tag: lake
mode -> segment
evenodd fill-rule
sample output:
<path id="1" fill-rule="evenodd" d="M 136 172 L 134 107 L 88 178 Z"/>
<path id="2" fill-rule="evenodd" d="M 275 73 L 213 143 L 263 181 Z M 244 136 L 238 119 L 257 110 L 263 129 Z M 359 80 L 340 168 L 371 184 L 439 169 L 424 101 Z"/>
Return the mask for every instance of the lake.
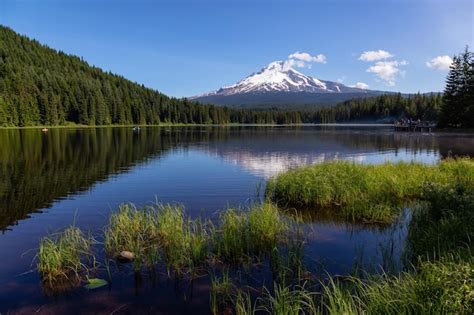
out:
<path id="1" fill-rule="evenodd" d="M 397 133 L 389 126 L 332 126 L 250 127 L 164 127 L 142 128 L 138 133 L 130 128 L 52 129 L 45 133 L 38 129 L 0 130 L 0 300 L 0 313 L 82 313 L 86 311 L 98 313 L 205 313 L 209 311 L 209 282 L 199 278 L 191 284 L 178 279 L 139 277 L 126 269 L 113 274 L 112 286 L 88 292 L 82 289 L 59 295 L 50 295 L 43 290 L 39 274 L 35 270 L 35 254 L 41 237 L 73 224 L 96 235 L 100 235 L 111 213 L 123 202 L 132 202 L 138 206 L 147 205 L 157 201 L 183 204 L 192 217 L 216 218 L 220 210 L 230 207 L 244 207 L 262 198 L 266 180 L 280 172 L 299 166 L 337 159 L 366 163 L 381 163 L 385 161 L 415 161 L 433 163 L 450 156 L 474 156 L 474 135 L 449 133 Z M 348 275 L 356 265 L 368 270 L 397 269 L 400 265 L 409 214 L 407 210 L 398 221 L 389 226 L 372 226 L 352 224 L 323 215 L 305 215 L 306 242 L 305 251 L 307 263 L 314 272 Z M 254 279 L 267 279 L 268 273 L 264 266 L 253 273 Z"/>

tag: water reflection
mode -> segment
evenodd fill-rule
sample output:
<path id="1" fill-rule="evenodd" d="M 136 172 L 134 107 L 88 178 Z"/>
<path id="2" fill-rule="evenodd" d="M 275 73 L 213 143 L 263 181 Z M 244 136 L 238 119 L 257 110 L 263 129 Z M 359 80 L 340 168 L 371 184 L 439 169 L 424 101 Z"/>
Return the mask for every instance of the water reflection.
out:
<path id="1" fill-rule="evenodd" d="M 112 291 L 87 294 L 60 300 L 58 304 L 43 297 L 37 272 L 29 272 L 38 240 L 47 233 L 62 229 L 73 222 L 85 230 L 99 233 L 107 221 L 108 214 L 122 202 L 133 202 L 140 206 L 157 200 L 183 203 L 191 215 L 212 216 L 228 205 L 244 205 L 254 198 L 257 186 L 271 176 L 294 167 L 335 159 L 346 159 L 366 163 L 378 163 L 387 160 L 414 160 L 431 163 L 451 155 L 474 155 L 474 137 L 469 135 L 393 133 L 389 128 L 309 127 L 228 127 L 144 128 L 139 132 L 134 132 L 129 128 L 107 128 L 76 130 L 54 129 L 46 133 L 36 130 L 0 130 L 0 229 L 4 232 L 0 237 L 0 282 L 4 284 L 0 289 L 0 310 L 22 310 L 28 314 L 48 303 L 53 312 L 65 312 L 72 307 L 85 307 L 90 311 L 112 311 L 126 303 L 132 307 L 145 307 L 144 311 L 159 310 L 190 312 L 208 309 L 208 283 L 203 280 L 202 286 L 195 286 L 193 291 L 199 298 L 183 303 L 183 290 L 176 292 L 171 282 L 155 286 L 145 283 L 141 290 L 135 291 L 133 277 L 126 274 L 115 280 Z M 312 214 L 305 223 L 308 230 L 305 253 L 313 267 L 333 273 L 349 272 L 354 264 L 381 265 L 388 270 L 390 261 L 399 261 L 406 232 L 406 221 L 387 227 L 371 227 L 343 222 L 336 219 Z"/>
<path id="2" fill-rule="evenodd" d="M 163 139 L 159 130 L 153 132 L 147 131 L 137 134 L 125 129 L 90 129 L 86 130 L 52 130 L 46 134 L 36 130 L 9 130 L 0 132 L 0 229 L 4 229 L 21 219 L 27 218 L 29 213 L 48 206 L 54 201 L 88 189 L 92 185 L 97 182 L 106 180 L 108 176 L 125 171 L 135 164 L 153 157 L 157 158 L 161 152 L 171 147 L 172 139 L 167 138 Z"/>
<path id="3" fill-rule="evenodd" d="M 37 130 L 0 130 L 0 229 L 4 230 L 37 211 L 51 206 L 53 202 L 90 189 L 94 184 L 105 181 L 111 176 L 128 171 L 135 165 L 158 160 L 177 150 L 188 150 L 199 160 L 205 156 L 220 159 L 262 179 L 266 179 L 280 172 L 299 166 L 335 159 L 347 159 L 367 163 L 378 163 L 388 160 L 415 160 L 430 163 L 451 155 L 474 155 L 474 138 L 468 135 L 393 133 L 389 128 L 323 127 L 234 127 L 228 128 L 208 127 L 168 128 L 144 128 L 139 134 L 128 128 L 103 128 L 78 130 L 54 129 L 45 134 Z M 176 170 L 176 176 L 169 178 L 169 185 L 179 187 L 183 181 L 194 180 L 179 170 L 194 162 L 189 159 L 168 165 Z M 226 181 L 228 174 L 223 170 L 222 184 L 233 184 L 231 180 Z M 130 190 L 139 191 L 141 184 L 138 180 Z M 175 190 L 176 198 L 180 195 L 179 190 Z"/>
<path id="4" fill-rule="evenodd" d="M 426 163 L 434 163 L 441 158 L 458 155 L 474 155 L 474 140 L 472 136 L 465 135 L 395 133 L 389 128 L 380 128 L 376 129 L 356 127 L 336 128 L 304 127 L 302 128 L 274 128 L 263 130 L 241 130 L 232 133 L 236 137 L 230 137 L 225 143 L 210 143 L 206 150 L 231 163 L 238 165 L 255 175 L 266 179 L 279 173 L 299 166 L 318 163 L 329 160 L 342 159 L 366 163 L 381 163 L 387 161 L 418 161 Z"/>

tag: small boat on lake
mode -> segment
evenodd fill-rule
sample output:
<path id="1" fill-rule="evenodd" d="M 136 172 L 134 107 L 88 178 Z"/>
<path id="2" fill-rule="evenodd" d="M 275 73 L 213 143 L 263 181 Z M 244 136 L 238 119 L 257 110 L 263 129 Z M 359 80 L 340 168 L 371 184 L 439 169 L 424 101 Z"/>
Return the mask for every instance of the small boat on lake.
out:
<path id="1" fill-rule="evenodd" d="M 142 129 L 138 126 L 136 126 L 132 128 L 132 130 L 137 132 L 141 130 Z"/>
<path id="2" fill-rule="evenodd" d="M 48 132 L 50 130 L 48 128 L 44 128 L 40 131 L 44 132 Z"/>

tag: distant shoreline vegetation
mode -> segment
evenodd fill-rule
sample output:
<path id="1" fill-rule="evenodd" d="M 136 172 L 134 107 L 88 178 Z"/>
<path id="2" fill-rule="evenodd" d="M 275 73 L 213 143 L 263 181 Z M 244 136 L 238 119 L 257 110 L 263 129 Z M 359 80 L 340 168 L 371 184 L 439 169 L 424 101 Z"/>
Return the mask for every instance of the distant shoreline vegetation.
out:
<path id="1" fill-rule="evenodd" d="M 0 26 L 0 127 L 58 126 L 161 125 L 226 125 L 233 124 L 288 125 L 308 123 L 339 123 L 355 121 L 393 121 L 402 117 L 417 120 L 440 121 L 442 127 L 459 128 L 469 128 L 474 127 L 474 96 L 473 54 L 466 49 L 464 53 L 455 57 L 444 94 L 417 94 L 406 97 L 399 94 L 387 94 L 374 97 L 348 100 L 332 107 L 296 108 L 292 110 L 275 108 L 257 109 L 245 109 L 203 104 L 185 99 L 173 98 L 119 76 L 90 65 L 81 58 L 57 51 L 19 34 L 7 27 Z"/>

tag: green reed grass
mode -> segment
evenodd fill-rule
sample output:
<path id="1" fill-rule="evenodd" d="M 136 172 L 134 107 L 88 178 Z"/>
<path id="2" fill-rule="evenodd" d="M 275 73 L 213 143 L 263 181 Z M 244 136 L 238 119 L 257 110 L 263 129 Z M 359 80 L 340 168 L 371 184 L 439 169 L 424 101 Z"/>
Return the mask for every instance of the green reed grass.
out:
<path id="1" fill-rule="evenodd" d="M 260 300 L 260 305 L 257 309 L 265 312 L 269 314 L 282 315 L 316 314 L 317 309 L 314 297 L 315 293 L 308 290 L 303 286 L 285 286 L 284 284 L 274 283 L 273 288 L 273 294 L 266 288 L 264 288 L 264 296 Z"/>
<path id="2" fill-rule="evenodd" d="M 237 260 L 248 256 L 250 243 L 248 227 L 248 218 L 246 214 L 236 209 L 230 209 L 221 214 L 220 221 L 220 234 L 217 241 L 218 247 L 218 255 L 231 260 Z"/>
<path id="3" fill-rule="evenodd" d="M 252 304 L 249 294 L 234 299 L 234 312 L 240 314 L 252 314 L 260 312 L 271 314 L 329 314 L 333 315 L 346 314 L 440 314 L 474 314 L 474 261 L 472 257 L 467 260 L 453 256 L 443 258 L 437 261 L 424 261 L 416 271 L 404 272 L 398 275 L 366 275 L 364 279 L 357 277 L 346 277 L 342 283 L 331 278 L 326 282 L 319 285 L 302 283 L 302 285 L 286 285 L 282 283 L 274 283 L 272 290 L 262 287 L 263 295 Z"/>
<path id="4" fill-rule="evenodd" d="M 250 293 L 248 289 L 246 290 L 238 289 L 233 302 L 234 306 L 234 311 L 236 315 L 252 315 L 256 313 L 257 311 L 256 307 L 256 303 L 253 303 L 252 300 Z"/>
<path id="5" fill-rule="evenodd" d="M 223 307 L 227 306 L 232 300 L 232 295 L 235 288 L 231 280 L 230 279 L 228 269 L 225 269 L 220 277 L 215 275 L 211 275 L 211 283 L 210 300 L 211 312 L 214 314 L 219 314 Z"/>
<path id="6" fill-rule="evenodd" d="M 455 182 L 464 184 L 468 187 L 474 188 L 474 161 L 470 159 L 447 159 L 435 165 L 429 165 L 417 163 L 386 163 L 379 165 L 366 165 L 343 161 L 334 161 L 297 169 L 279 175 L 269 181 L 266 190 L 266 196 L 273 201 L 280 205 L 301 208 L 334 208 L 338 210 L 346 217 L 353 220 L 362 220 L 370 222 L 388 222 L 400 212 L 400 207 L 410 200 L 419 199 L 422 195 L 424 185 L 428 182 L 446 184 Z"/>
<path id="7" fill-rule="evenodd" d="M 168 269 L 180 270 L 186 265 L 189 258 L 187 254 L 187 245 L 189 237 L 187 229 L 185 225 L 185 216 L 182 208 L 168 205 L 158 205 L 157 218 L 157 222 L 160 242 L 162 246 Z"/>
<path id="8" fill-rule="evenodd" d="M 336 283 L 332 281 L 325 286 L 320 305 L 320 312 L 324 314 L 472 314 L 474 310 L 474 260 L 464 261 L 451 258 L 444 258 L 435 262 L 424 261 L 416 272 L 404 272 L 397 276 L 390 276 L 385 274 L 380 276 L 368 276 L 367 280 L 363 281 L 359 278 L 351 278 L 348 284 Z"/>
<path id="9" fill-rule="evenodd" d="M 163 206 L 158 205 L 157 219 L 159 230 L 160 239 L 168 268 L 180 272 L 186 268 L 189 270 L 194 270 L 203 264 L 209 258 L 211 237 L 213 229 L 212 225 L 208 222 L 204 222 L 200 219 L 192 220 L 186 217 L 183 208 L 169 205 Z"/>
<path id="10" fill-rule="evenodd" d="M 461 184 L 457 183 L 453 185 L 426 185 L 424 192 L 424 199 L 426 202 L 414 213 L 409 226 L 409 230 L 406 253 L 411 262 L 415 262 L 421 256 L 440 256 L 458 249 L 465 251 L 470 255 L 470 250 L 474 249 L 472 245 L 474 238 L 474 220 L 474 189 L 470 189 Z"/>
<path id="11" fill-rule="evenodd" d="M 143 209 L 137 209 L 133 204 L 122 204 L 117 212 L 112 214 L 109 219 L 109 223 L 104 234 L 105 249 L 109 256 L 116 257 L 123 251 L 131 251 L 134 255 L 134 259 L 133 263 L 136 270 L 139 270 L 144 263 L 151 265 L 155 264 L 159 259 L 158 251 L 159 245 L 159 229 L 157 221 L 157 212 L 155 208 L 151 207 L 147 207 Z"/>
<path id="12" fill-rule="evenodd" d="M 265 203 L 252 206 L 248 211 L 229 209 L 222 213 L 220 217 L 220 225 L 216 236 L 217 240 L 218 256 L 227 260 L 240 261 L 248 259 L 260 254 L 269 253 L 280 241 L 284 239 L 285 234 L 288 230 L 288 224 L 281 214 L 276 206 L 270 203 Z"/>
<path id="13" fill-rule="evenodd" d="M 49 283 L 58 282 L 68 279 L 74 280 L 79 279 L 82 271 L 87 271 L 87 268 L 84 264 L 84 260 L 91 257 L 91 239 L 83 234 L 77 227 L 71 226 L 61 233 L 45 237 L 41 239 L 37 258 L 37 268 L 42 276 L 43 280 Z"/>
<path id="14" fill-rule="evenodd" d="M 188 221 L 188 231 L 189 238 L 188 243 L 190 255 L 189 263 L 189 267 L 192 271 L 203 265 L 211 255 L 211 251 L 212 243 L 214 232 L 214 226 L 209 222 L 204 222 L 200 219 Z"/>
<path id="15" fill-rule="evenodd" d="M 212 225 L 199 219 L 193 220 L 188 218 L 182 206 L 178 205 L 159 204 L 139 209 L 130 204 L 120 205 L 119 211 L 111 215 L 108 226 L 105 231 L 105 244 L 106 252 L 111 256 L 116 257 L 124 250 L 134 253 L 135 257 L 133 262 L 135 270 L 140 270 L 144 263 L 151 267 L 163 258 L 169 272 L 173 270 L 179 273 L 190 271 L 194 271 L 205 262 L 209 255 L 212 230 Z"/>

